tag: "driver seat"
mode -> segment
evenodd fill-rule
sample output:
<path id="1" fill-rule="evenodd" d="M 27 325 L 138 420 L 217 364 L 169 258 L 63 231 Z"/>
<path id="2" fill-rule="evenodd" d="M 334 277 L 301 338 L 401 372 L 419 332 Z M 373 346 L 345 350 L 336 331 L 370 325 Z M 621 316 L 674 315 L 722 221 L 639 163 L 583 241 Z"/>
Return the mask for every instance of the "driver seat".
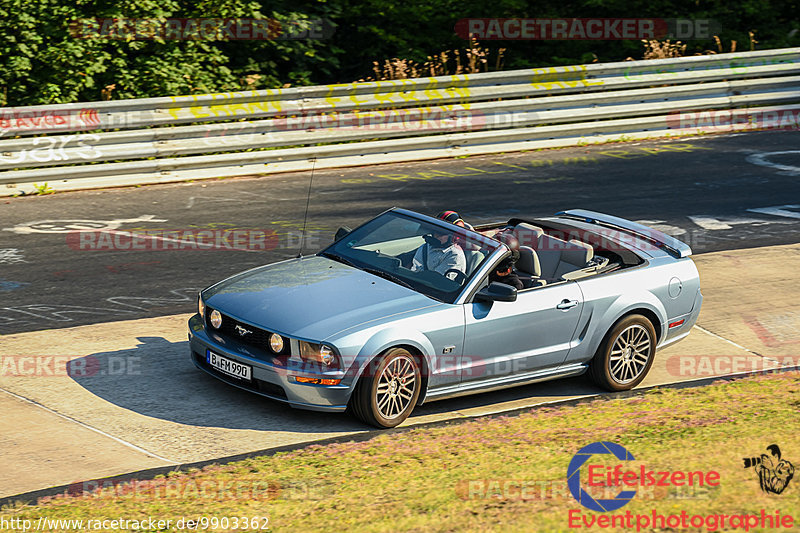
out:
<path id="1" fill-rule="evenodd" d="M 474 272 L 477 267 L 483 260 L 485 256 L 481 250 L 477 249 L 465 249 L 464 251 L 466 262 L 466 270 L 465 274 L 469 276 Z"/>

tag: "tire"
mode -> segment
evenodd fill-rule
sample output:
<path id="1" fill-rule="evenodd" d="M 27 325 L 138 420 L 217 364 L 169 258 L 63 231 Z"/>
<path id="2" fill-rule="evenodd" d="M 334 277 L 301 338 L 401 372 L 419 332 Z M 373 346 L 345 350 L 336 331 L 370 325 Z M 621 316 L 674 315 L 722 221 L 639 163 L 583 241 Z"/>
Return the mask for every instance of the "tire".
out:
<path id="1" fill-rule="evenodd" d="M 419 397 L 422 380 L 418 358 L 403 348 L 392 348 L 371 362 L 357 384 L 350 400 L 350 410 L 353 415 L 365 423 L 381 428 L 392 428 L 406 420 L 413 410 Z"/>
<path id="2" fill-rule="evenodd" d="M 624 391 L 632 389 L 644 379 L 652 366 L 655 357 L 656 347 L 656 332 L 651 322 L 645 317 L 641 315 L 631 315 L 621 320 L 609 331 L 589 365 L 589 374 L 595 384 L 610 391 Z"/>

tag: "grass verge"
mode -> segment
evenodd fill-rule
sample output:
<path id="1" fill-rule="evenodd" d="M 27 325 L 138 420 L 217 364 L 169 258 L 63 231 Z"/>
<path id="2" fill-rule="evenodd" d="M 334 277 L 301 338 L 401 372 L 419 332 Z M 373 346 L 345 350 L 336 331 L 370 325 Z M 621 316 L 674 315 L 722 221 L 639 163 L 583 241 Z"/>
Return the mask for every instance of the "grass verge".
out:
<path id="1" fill-rule="evenodd" d="M 761 376 L 694 389 L 658 389 L 627 399 L 597 400 L 569 407 L 539 408 L 517 416 L 489 418 L 380 436 L 368 441 L 308 447 L 301 450 L 111 487 L 86 494 L 57 496 L 40 500 L 37 505 L 6 507 L 0 514 L 1 520 L 78 519 L 88 520 L 153 518 L 172 521 L 165 531 L 174 529 L 179 519 L 206 518 L 199 529 L 254 530 L 264 525 L 242 527 L 241 517 L 268 517 L 269 531 L 354 531 L 377 532 L 414 531 L 600 531 L 581 521 L 608 515 L 583 509 L 568 492 L 565 478 L 569 462 L 580 448 L 595 441 L 610 441 L 623 445 L 637 460 L 624 464 L 610 456 L 594 456 L 590 464 L 623 465 L 626 470 L 685 471 L 719 472 L 719 486 L 641 487 L 635 499 L 614 514 L 687 513 L 691 515 L 758 513 L 800 516 L 800 479 L 791 480 L 782 495 L 763 493 L 753 468 L 744 468 L 742 458 L 769 454 L 765 447 L 778 443 L 785 459 L 800 465 L 800 376 L 794 373 Z M 606 497 L 617 493 L 621 487 L 606 487 Z M 569 510 L 581 518 L 570 527 Z M 142 522 L 139 531 L 160 530 Z M 590 489 L 594 497 L 602 497 L 603 488 Z M 50 524 L 49 530 L 71 530 Z M 239 528 L 234 527 L 233 517 L 240 517 Z M 716 530 L 706 525 L 693 531 Z M 585 486 L 586 471 L 580 474 Z"/>

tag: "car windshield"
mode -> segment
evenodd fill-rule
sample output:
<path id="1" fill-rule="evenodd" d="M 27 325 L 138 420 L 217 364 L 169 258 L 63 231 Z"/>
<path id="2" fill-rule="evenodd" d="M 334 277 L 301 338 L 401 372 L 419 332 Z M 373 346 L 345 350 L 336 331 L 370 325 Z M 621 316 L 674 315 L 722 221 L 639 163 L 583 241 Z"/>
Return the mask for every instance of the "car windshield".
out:
<path id="1" fill-rule="evenodd" d="M 368 222 L 322 251 L 319 255 L 353 266 L 412 289 L 435 299 L 449 303 L 453 303 L 465 285 L 487 258 L 500 244 L 479 234 L 449 223 L 444 227 L 393 211 L 389 211 Z"/>

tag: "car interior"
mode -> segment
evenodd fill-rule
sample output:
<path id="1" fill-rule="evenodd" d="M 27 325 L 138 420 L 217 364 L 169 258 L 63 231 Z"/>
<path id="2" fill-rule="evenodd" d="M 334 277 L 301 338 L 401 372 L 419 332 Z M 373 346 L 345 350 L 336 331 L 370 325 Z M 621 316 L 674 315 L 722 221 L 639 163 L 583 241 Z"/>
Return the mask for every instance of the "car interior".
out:
<path id="1" fill-rule="evenodd" d="M 520 257 L 515 266 L 515 271 L 523 283 L 524 289 L 535 288 L 616 270 L 642 263 L 641 259 L 633 253 L 611 250 L 602 245 L 592 245 L 569 236 L 569 227 L 541 226 L 513 219 L 504 225 L 480 226 L 475 230 L 492 239 L 501 232 L 511 232 L 520 243 Z M 597 242 L 603 242 L 598 235 Z"/>
<path id="2" fill-rule="evenodd" d="M 477 233 L 496 241 L 496 237 L 500 232 L 513 234 L 518 239 L 520 256 L 513 269 L 523 283 L 523 290 L 533 289 L 608 272 L 640 264 L 644 261 L 634 253 L 615 244 L 595 233 L 577 232 L 574 227 L 554 221 L 544 220 L 527 221 L 518 219 L 512 219 L 505 223 L 495 223 L 474 228 Z M 367 262 L 394 272 L 410 267 L 412 256 L 424 242 L 423 236 L 428 228 L 419 227 L 418 235 L 397 239 L 391 239 L 391 231 L 385 237 L 376 231 L 375 242 L 354 247 L 351 253 L 370 253 Z M 462 235 L 455 240 L 463 249 L 466 261 L 466 277 L 470 277 L 487 257 L 489 250 L 485 245 Z M 414 278 L 429 285 L 438 287 L 441 283 L 440 275 L 426 276 L 427 272 L 417 272 Z M 584 240 L 575 237 L 582 236 Z"/>

